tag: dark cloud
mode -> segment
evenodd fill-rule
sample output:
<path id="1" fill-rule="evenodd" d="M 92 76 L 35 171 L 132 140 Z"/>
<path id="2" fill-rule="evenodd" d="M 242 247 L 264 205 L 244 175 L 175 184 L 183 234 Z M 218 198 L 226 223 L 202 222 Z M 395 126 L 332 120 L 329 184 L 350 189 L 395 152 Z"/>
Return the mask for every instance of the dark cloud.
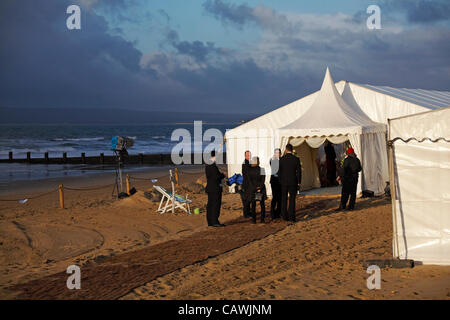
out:
<path id="1" fill-rule="evenodd" d="M 0 41 L 3 47 L 0 53 L 1 72 L 0 79 L 1 105 L 40 106 L 90 106 L 100 104 L 104 106 L 113 101 L 122 105 L 126 103 L 126 97 L 119 95 L 134 86 L 139 87 L 139 78 L 141 53 L 129 42 L 118 36 L 108 35 L 108 26 L 103 18 L 85 10 L 82 11 L 81 22 L 82 30 L 67 30 L 66 25 L 66 9 L 71 1 L 54 1 L 44 0 L 39 2 L 33 1 L 2 1 L 0 24 Z"/>
<path id="2" fill-rule="evenodd" d="M 407 17 L 410 22 L 418 22 L 425 23 L 442 21 L 450 19 L 450 2 L 446 0 L 444 1 L 434 0 L 436 1 L 425 0 L 421 0 L 411 4 L 407 1 L 401 1 L 407 11 Z"/>
<path id="3" fill-rule="evenodd" d="M 290 33 L 298 31 L 300 26 L 290 22 L 285 15 L 279 13 L 274 9 L 261 5 L 255 7 L 251 7 L 246 4 L 242 4 L 238 5 L 225 2 L 221 0 L 208 0 L 203 3 L 203 7 L 206 12 L 212 15 L 217 19 L 221 20 L 223 24 L 231 23 L 241 28 L 246 24 L 253 23 L 263 28 L 279 34 L 284 33 Z"/>
<path id="4" fill-rule="evenodd" d="M 161 16 L 165 18 L 165 19 L 168 24 L 171 20 L 171 19 L 169 15 L 165 10 L 161 9 L 159 9 L 158 12 Z"/>
<path id="5" fill-rule="evenodd" d="M 169 29 L 167 32 L 166 38 L 170 45 L 178 51 L 176 53 L 190 56 L 199 62 L 205 62 L 209 56 L 214 55 L 227 55 L 228 50 L 221 48 L 217 48 L 213 42 L 204 42 L 196 40 L 191 42 L 187 41 L 181 41 L 178 34 L 175 30 Z"/>
<path id="6" fill-rule="evenodd" d="M 426 24 L 433 23 L 437 23 L 450 20 L 450 2 L 447 0 L 384 0 L 378 3 L 382 11 L 382 14 L 389 16 L 396 13 L 400 13 L 405 17 L 407 22 L 412 23 L 421 23 Z"/>
<path id="7" fill-rule="evenodd" d="M 232 22 L 238 25 L 242 26 L 250 21 L 254 21 L 253 8 L 252 8 L 245 4 L 237 5 L 229 3 L 226 3 L 220 0 L 208 0 L 203 3 L 203 8 L 218 19 L 222 20 L 222 22 Z"/>

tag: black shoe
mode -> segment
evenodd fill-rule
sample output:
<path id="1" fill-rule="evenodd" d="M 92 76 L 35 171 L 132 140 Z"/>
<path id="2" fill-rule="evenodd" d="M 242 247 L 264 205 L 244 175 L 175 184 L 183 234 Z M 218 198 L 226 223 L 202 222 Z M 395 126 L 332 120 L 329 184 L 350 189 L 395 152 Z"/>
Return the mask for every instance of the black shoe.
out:
<path id="1" fill-rule="evenodd" d="M 223 227 L 224 225 L 219 224 L 216 224 L 212 225 L 212 227 Z"/>
<path id="2" fill-rule="evenodd" d="M 260 222 L 263 224 L 265 223 L 265 220 L 263 219 L 262 218 Z"/>
<path id="3" fill-rule="evenodd" d="M 345 210 L 345 208 L 340 207 L 336 209 L 335 212 L 339 212 Z"/>
<path id="4" fill-rule="evenodd" d="M 225 224 L 221 223 L 219 223 L 220 226 L 225 227 Z"/>
<path id="5" fill-rule="evenodd" d="M 252 224 L 256 224 L 256 220 L 252 220 L 251 222 Z"/>
<path id="6" fill-rule="evenodd" d="M 350 208 L 350 207 L 344 210 L 347 211 L 353 211 L 354 209 L 355 208 Z"/>

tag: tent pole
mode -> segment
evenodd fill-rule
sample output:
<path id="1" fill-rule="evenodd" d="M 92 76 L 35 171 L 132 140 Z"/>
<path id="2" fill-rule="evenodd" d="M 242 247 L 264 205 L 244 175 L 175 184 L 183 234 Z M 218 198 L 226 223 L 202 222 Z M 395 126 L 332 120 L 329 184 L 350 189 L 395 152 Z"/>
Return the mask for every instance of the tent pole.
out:
<path id="1" fill-rule="evenodd" d="M 393 148 L 394 146 L 390 136 L 390 119 L 388 119 L 388 141 L 387 143 L 389 151 L 389 167 L 390 187 L 390 191 L 392 203 L 393 213 L 393 231 L 394 235 L 393 240 L 393 251 L 394 258 L 399 258 L 399 248 L 398 235 L 397 224 L 396 201 L 396 191 L 395 178 L 394 169 Z"/>

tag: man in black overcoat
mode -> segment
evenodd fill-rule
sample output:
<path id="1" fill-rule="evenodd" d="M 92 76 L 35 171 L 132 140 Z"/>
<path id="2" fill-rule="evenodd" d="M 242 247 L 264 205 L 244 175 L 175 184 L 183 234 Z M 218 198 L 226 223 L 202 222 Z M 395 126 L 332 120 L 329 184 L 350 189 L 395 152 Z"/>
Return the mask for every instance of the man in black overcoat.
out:
<path id="1" fill-rule="evenodd" d="M 287 221 L 296 222 L 295 209 L 295 199 L 297 192 L 300 188 L 301 180 L 301 166 L 299 158 L 292 154 L 293 150 L 293 146 L 290 144 L 286 144 L 286 154 L 280 159 L 279 172 L 279 176 L 281 187 L 281 212 L 283 219 Z M 289 206 L 287 209 L 288 197 L 289 199 Z"/>
<path id="2" fill-rule="evenodd" d="M 356 195 L 359 173 L 362 169 L 360 161 L 354 152 L 354 149 L 350 147 L 347 150 L 347 156 L 344 161 L 343 165 L 340 171 L 339 180 L 340 178 L 342 185 L 341 198 L 340 207 L 336 210 L 345 210 L 343 209 L 353 210 L 355 205 L 356 199 Z M 349 196 L 350 200 L 348 206 L 346 207 Z"/>
<path id="3" fill-rule="evenodd" d="M 245 191 L 245 186 L 248 185 L 248 181 L 246 181 L 246 176 L 247 170 L 251 167 L 250 162 L 251 156 L 251 152 L 247 150 L 244 155 L 245 157 L 244 163 L 242 165 L 242 170 L 241 170 L 243 178 L 243 182 L 241 188 L 242 189 L 238 191 L 240 194 L 243 206 L 243 216 L 247 218 L 251 216 L 250 211 L 250 204 L 245 199 L 245 195 L 246 189 Z"/>
<path id="4" fill-rule="evenodd" d="M 206 192 L 208 194 L 207 213 L 207 220 L 208 226 L 217 227 L 225 226 L 219 222 L 220 210 L 222 198 L 222 181 L 226 176 L 220 172 L 216 164 L 215 151 L 212 151 L 212 155 L 210 160 L 211 164 L 207 164 L 205 168 L 206 178 L 207 179 Z"/>
<path id="5" fill-rule="evenodd" d="M 278 148 L 274 150 L 274 156 L 270 159 L 271 173 L 270 181 L 272 193 L 271 208 L 271 218 L 276 219 L 280 218 L 281 212 L 281 186 L 279 176 L 279 163 L 281 155 L 281 150 Z"/>

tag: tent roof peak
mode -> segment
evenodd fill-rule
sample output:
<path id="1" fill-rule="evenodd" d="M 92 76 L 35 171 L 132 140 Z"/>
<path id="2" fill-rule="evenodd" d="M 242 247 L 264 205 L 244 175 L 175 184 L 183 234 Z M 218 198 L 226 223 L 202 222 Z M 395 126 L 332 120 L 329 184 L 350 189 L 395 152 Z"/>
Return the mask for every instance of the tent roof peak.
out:
<path id="1" fill-rule="evenodd" d="M 372 121 L 361 109 L 354 99 L 348 84 L 346 84 L 346 93 L 342 97 L 336 87 L 329 68 L 327 66 L 321 89 L 318 93 L 315 100 L 306 112 L 300 117 L 284 127 L 280 128 L 282 132 L 287 133 L 287 130 L 293 133 L 292 130 L 305 135 L 312 135 L 311 129 L 316 132 L 319 129 L 326 129 L 320 131 L 336 132 L 335 128 L 342 134 L 356 130 L 365 130 L 371 127 L 381 125 Z M 344 96 L 349 100 L 344 99 Z"/>

